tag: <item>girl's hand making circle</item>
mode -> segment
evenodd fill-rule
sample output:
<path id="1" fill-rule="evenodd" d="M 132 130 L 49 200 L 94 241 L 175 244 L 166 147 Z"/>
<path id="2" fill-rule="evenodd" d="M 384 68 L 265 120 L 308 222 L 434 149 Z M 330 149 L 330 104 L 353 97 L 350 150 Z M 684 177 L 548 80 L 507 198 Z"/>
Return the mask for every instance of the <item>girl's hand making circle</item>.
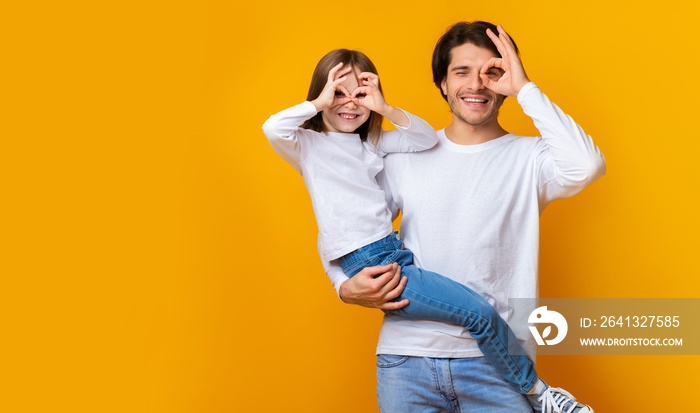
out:
<path id="1" fill-rule="evenodd" d="M 341 84 L 347 79 L 347 75 L 352 69 L 352 67 L 348 67 L 342 70 L 340 70 L 344 63 L 341 62 L 330 70 L 328 76 L 328 80 L 319 96 L 311 102 L 316 107 L 317 111 L 322 111 L 331 107 L 342 105 L 352 100 L 351 94 Z"/>
<path id="2" fill-rule="evenodd" d="M 379 79 L 378 75 L 370 72 L 362 72 L 358 77 L 358 79 L 362 85 L 355 89 L 352 94 L 353 101 L 357 104 L 378 113 L 383 113 L 387 110 L 388 106 L 383 97 L 379 87 Z"/>

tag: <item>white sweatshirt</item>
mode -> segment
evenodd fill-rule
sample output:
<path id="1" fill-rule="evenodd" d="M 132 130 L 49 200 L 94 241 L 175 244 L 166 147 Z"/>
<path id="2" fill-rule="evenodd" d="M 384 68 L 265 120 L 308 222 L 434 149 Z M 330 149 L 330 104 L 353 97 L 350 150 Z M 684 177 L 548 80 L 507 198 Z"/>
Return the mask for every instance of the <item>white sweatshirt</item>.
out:
<path id="1" fill-rule="evenodd" d="M 439 145 L 418 154 L 398 154 L 385 157 L 385 171 L 379 182 L 387 193 L 392 211 L 402 210 L 401 234 L 406 247 L 413 251 L 417 265 L 456 280 L 478 292 L 493 305 L 507 321 L 510 317 L 508 298 L 535 298 L 538 293 L 539 216 L 549 202 L 574 195 L 605 173 L 605 161 L 600 151 L 578 125 L 547 98 L 532 82 L 520 91 L 517 98 L 525 113 L 532 118 L 542 137 L 524 137 L 511 134 L 477 145 L 458 145 L 446 138 L 444 130 L 438 131 Z M 450 324 L 409 319 L 387 313 L 380 332 L 377 354 L 393 354 L 414 356 L 459 358 L 482 355 L 475 341 L 464 328 Z M 329 266 L 328 274 L 337 290 L 347 278 L 337 266 Z"/>
<path id="2" fill-rule="evenodd" d="M 288 162 L 302 175 L 311 199 L 319 231 L 318 249 L 323 260 L 333 260 L 392 233 L 392 214 L 387 205 L 384 193 L 376 181 L 377 174 L 383 169 L 383 158 L 388 153 L 418 151 L 431 148 L 437 141 L 435 130 L 423 120 L 404 111 L 410 122 L 408 127 L 396 126 L 399 130 L 383 132 L 376 149 L 369 141 L 362 142 L 358 134 L 340 133 L 320 133 L 300 127 L 304 122 L 317 114 L 315 106 L 307 101 L 271 116 L 263 125 L 263 130 L 275 151 Z"/>

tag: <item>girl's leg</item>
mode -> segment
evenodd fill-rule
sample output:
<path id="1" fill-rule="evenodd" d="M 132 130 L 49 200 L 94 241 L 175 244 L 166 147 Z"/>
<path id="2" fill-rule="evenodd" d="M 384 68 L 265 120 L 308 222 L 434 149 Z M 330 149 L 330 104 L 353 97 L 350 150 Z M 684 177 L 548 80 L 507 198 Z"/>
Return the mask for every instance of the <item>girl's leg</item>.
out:
<path id="1" fill-rule="evenodd" d="M 413 253 L 409 250 L 402 250 L 402 241 L 396 232 L 383 239 L 361 248 L 339 259 L 340 265 L 350 278 L 364 267 L 382 265 L 397 262 L 402 268 L 402 274 L 408 277 L 408 282 L 402 294 L 396 301 L 408 298 L 410 302 L 408 306 L 393 312 L 410 318 L 446 322 L 464 326 L 476 340 L 481 351 L 505 380 L 521 393 L 525 394 L 532 389 L 538 379 L 533 363 L 525 354 L 510 327 L 500 316 L 493 306 L 477 293 L 462 284 L 441 275 L 418 268 L 413 263 Z M 518 347 L 512 354 L 508 351 L 509 345 Z"/>
<path id="2" fill-rule="evenodd" d="M 409 306 L 391 312 L 410 318 L 446 322 L 464 326 L 477 341 L 478 346 L 486 358 L 492 363 L 495 368 L 515 389 L 524 394 L 531 390 L 538 379 L 534 365 L 522 349 L 517 339 L 505 320 L 499 314 L 493 306 L 477 293 L 462 284 L 441 275 L 418 268 L 412 262 L 412 253 L 405 249 L 397 261 L 402 268 L 402 275 L 408 276 L 408 283 L 398 300 L 409 298 Z M 518 347 L 516 351 L 509 352 L 509 345 Z"/>

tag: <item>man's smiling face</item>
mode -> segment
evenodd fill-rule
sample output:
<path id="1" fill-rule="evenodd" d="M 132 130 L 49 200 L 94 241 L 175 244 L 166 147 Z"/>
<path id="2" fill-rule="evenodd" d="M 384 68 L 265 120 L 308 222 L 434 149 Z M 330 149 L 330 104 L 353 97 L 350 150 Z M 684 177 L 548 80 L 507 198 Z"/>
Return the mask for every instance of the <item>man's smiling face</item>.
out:
<path id="1" fill-rule="evenodd" d="M 489 50 L 469 43 L 454 47 L 451 51 L 451 61 L 446 75 L 441 84 L 442 91 L 446 96 L 452 112 L 455 122 L 460 121 L 473 126 L 486 125 L 496 121 L 499 109 L 502 104 L 504 97 L 484 87 L 480 74 L 480 70 L 491 58 L 499 57 Z M 485 74 L 494 80 L 500 78 L 503 74 L 500 68 L 492 68 Z"/>

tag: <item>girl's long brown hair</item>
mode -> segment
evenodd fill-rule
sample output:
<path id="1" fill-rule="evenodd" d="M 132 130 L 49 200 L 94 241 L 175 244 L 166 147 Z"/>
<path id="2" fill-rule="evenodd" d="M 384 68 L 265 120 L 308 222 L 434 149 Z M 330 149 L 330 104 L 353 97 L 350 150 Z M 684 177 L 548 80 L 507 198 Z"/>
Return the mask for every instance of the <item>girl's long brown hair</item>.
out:
<path id="1" fill-rule="evenodd" d="M 318 63 L 313 74 L 307 97 L 307 101 L 312 101 L 318 97 L 326 84 L 328 80 L 328 75 L 331 69 L 342 61 L 344 68 L 351 66 L 361 72 L 370 72 L 378 75 L 377 69 L 368 57 L 361 52 L 355 50 L 341 49 L 336 49 L 325 55 Z M 381 134 L 383 117 L 371 110 L 368 120 L 353 132 L 360 135 L 362 141 L 369 139 L 372 144 L 376 146 L 379 140 Z M 312 118 L 306 121 L 301 127 L 319 132 L 323 132 L 325 127 L 322 117 L 322 112 L 319 112 Z M 382 91 L 381 82 L 379 82 L 379 90 Z"/>

